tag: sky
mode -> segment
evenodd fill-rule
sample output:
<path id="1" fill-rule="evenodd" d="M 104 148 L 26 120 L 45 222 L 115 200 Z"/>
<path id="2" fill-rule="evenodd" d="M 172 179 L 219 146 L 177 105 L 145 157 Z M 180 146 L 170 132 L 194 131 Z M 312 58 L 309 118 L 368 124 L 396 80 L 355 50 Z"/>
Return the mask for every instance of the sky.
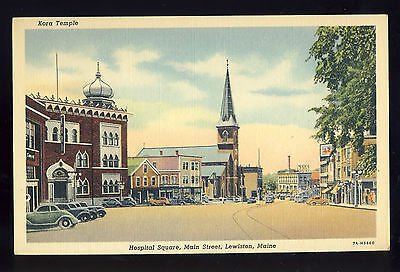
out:
<path id="1" fill-rule="evenodd" d="M 240 28 L 229 27 L 223 28 L 105 29 L 27 30 L 25 38 L 26 78 L 26 90 L 28 94 L 40 92 L 42 96 L 55 94 L 56 85 L 55 56 L 57 52 L 59 71 L 59 97 L 77 100 L 84 99 L 82 86 L 95 79 L 96 63 L 99 59 L 102 79 L 112 87 L 116 104 L 131 113 L 128 124 L 128 156 L 135 156 L 142 147 L 216 144 L 217 135 L 215 127 L 219 118 L 226 71 L 226 59 L 229 59 L 229 69 L 234 108 L 239 126 L 239 160 L 242 165 L 257 165 L 257 150 L 260 149 L 261 163 L 265 173 L 271 173 L 288 167 L 288 155 L 290 155 L 292 168 L 299 164 L 309 164 L 313 170 L 319 167 L 319 145 L 313 138 L 316 115 L 307 109 L 322 104 L 322 99 L 327 93 L 324 86 L 314 83 L 315 62 L 311 59 L 307 61 L 309 49 L 316 38 L 314 27 L 274 27 Z"/>

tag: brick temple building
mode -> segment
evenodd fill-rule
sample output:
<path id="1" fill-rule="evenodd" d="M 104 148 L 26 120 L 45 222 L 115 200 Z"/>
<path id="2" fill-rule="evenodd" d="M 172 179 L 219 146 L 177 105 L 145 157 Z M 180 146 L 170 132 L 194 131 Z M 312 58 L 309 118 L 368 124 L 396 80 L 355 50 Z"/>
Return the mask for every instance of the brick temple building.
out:
<path id="1" fill-rule="evenodd" d="M 118 108 L 112 100 L 114 93 L 111 87 L 101 79 L 98 62 L 95 80 L 83 87 L 85 98 L 76 102 L 72 100 L 42 97 L 38 94 L 26 96 L 27 153 L 27 193 L 37 199 L 35 203 L 82 200 L 91 203 L 99 203 L 103 198 L 125 196 L 129 194 L 129 185 L 127 181 L 127 130 L 128 114 L 126 110 Z M 27 138 L 34 134 L 36 142 L 32 144 Z M 34 153 L 36 158 L 28 155 Z M 35 171 L 32 175 L 32 166 Z"/>

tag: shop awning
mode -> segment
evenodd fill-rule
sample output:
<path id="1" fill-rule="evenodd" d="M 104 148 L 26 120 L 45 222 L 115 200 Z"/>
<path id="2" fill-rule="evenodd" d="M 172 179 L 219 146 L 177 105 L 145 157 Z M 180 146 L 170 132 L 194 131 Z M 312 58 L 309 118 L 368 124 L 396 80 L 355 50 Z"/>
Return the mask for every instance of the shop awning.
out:
<path id="1" fill-rule="evenodd" d="M 323 193 L 324 194 L 329 192 L 332 188 L 328 187 L 324 189 L 324 191 L 323 189 L 321 193 Z"/>
<path id="2" fill-rule="evenodd" d="M 332 194 L 336 194 L 338 191 L 339 189 L 340 191 L 341 187 L 339 184 L 336 184 L 332 190 L 331 192 Z"/>

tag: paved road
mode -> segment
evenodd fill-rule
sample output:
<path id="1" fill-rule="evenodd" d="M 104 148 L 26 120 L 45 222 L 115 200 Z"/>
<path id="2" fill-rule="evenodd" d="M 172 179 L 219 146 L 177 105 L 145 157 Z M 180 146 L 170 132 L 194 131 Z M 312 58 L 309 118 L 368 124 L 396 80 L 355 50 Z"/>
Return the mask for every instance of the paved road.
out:
<path id="1" fill-rule="evenodd" d="M 252 204 L 240 203 L 180 206 L 119 208 L 109 209 L 106 217 L 85 223 L 81 223 L 71 229 L 65 230 L 56 230 L 27 233 L 28 242 L 80 242 L 138 241 L 211 240 L 242 240 L 255 239 L 259 240 L 282 239 L 294 239 L 371 237 L 375 236 L 375 211 L 327 206 L 312 206 L 286 201 L 277 201 L 271 204 Z"/>

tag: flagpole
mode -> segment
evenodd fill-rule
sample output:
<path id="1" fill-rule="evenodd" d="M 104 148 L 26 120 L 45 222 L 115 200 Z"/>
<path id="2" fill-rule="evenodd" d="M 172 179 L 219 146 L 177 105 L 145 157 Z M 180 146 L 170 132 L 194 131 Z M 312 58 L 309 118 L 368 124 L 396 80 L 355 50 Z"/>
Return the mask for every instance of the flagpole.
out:
<path id="1" fill-rule="evenodd" d="M 59 92 L 58 81 L 58 55 L 56 52 L 56 59 L 55 57 L 56 65 L 56 100 L 58 101 Z"/>

